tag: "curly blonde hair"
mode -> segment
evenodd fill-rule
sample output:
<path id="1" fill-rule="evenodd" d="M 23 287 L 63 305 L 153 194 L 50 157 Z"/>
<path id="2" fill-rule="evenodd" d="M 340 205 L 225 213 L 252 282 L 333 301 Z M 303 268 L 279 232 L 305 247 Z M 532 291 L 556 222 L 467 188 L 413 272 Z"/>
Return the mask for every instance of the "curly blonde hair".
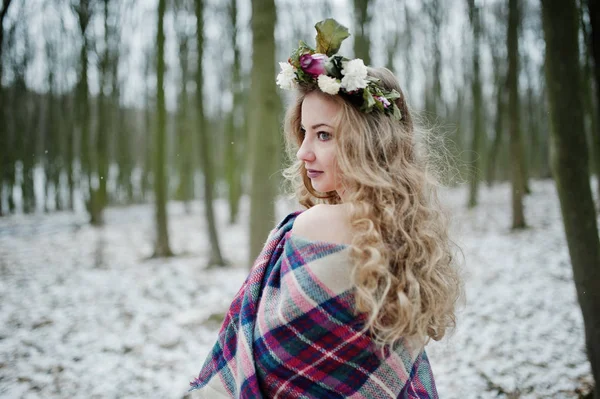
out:
<path id="1" fill-rule="evenodd" d="M 352 278 L 355 289 L 357 311 L 366 314 L 365 328 L 378 344 L 392 346 L 404 338 L 418 338 L 424 346 L 428 339 L 440 340 L 449 328 L 455 327 L 455 306 L 462 291 L 459 273 L 453 262 L 453 247 L 448 235 L 448 222 L 437 198 L 437 179 L 430 173 L 424 148 L 417 143 L 415 128 L 402 91 L 392 72 L 384 68 L 369 68 L 369 75 L 378 78 L 387 90 L 396 89 L 402 96 L 395 101 L 404 116 L 400 122 L 380 112 L 364 113 L 342 96 L 327 96 L 341 105 L 336 132 L 336 159 L 342 176 L 342 184 L 349 189 L 350 221 L 354 233 L 351 245 L 351 258 L 354 264 Z M 324 193 L 318 192 L 313 188 L 302 161 L 294 161 L 283 173 L 290 182 L 300 203 L 308 209 L 318 203 L 337 204 L 342 202 L 336 191 Z M 311 89 L 299 89 L 297 99 L 287 110 L 284 128 L 289 159 L 293 160 L 302 140 L 301 123 L 301 108 L 304 98 Z"/>

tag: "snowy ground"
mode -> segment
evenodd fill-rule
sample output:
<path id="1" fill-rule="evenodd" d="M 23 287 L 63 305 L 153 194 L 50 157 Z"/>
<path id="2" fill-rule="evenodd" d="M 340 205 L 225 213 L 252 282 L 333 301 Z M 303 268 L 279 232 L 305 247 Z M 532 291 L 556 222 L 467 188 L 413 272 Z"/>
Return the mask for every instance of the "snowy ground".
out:
<path id="1" fill-rule="evenodd" d="M 182 398 L 216 337 L 219 315 L 224 311 L 246 275 L 247 241 L 246 224 L 227 226 L 225 203 L 216 204 L 223 250 L 233 266 L 222 270 L 204 270 L 208 254 L 201 203 L 196 203 L 192 215 L 187 215 L 180 204 L 169 205 L 171 244 L 178 257 L 172 259 L 148 260 L 153 234 L 153 209 L 149 206 L 113 208 L 106 211 L 107 224 L 102 230 L 87 226 L 85 215 L 68 213 L 0 218 L 0 398 Z M 550 182 L 532 182 L 533 193 L 526 201 L 526 215 L 530 229 L 516 233 L 510 231 L 509 186 L 482 189 L 479 208 L 465 211 L 466 192 L 461 189 L 451 190 L 442 196 L 453 213 L 455 239 L 463 250 L 467 299 L 458 319 L 459 327 L 453 336 L 427 347 L 441 398 L 576 398 L 591 385 L 591 372 L 584 353 L 582 320 L 576 299 L 568 255 L 554 185 Z M 281 203 L 278 210 L 281 216 L 291 208 L 289 204 Z M 247 203 L 241 213 L 247 216 Z"/>

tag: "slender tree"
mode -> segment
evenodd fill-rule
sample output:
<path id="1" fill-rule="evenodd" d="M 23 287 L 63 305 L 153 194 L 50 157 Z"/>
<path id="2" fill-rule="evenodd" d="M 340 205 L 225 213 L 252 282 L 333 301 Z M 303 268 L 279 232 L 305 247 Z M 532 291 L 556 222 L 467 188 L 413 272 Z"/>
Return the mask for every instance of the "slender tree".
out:
<path id="1" fill-rule="evenodd" d="M 108 200 L 107 188 L 108 172 L 108 138 L 110 126 L 109 125 L 109 104 L 107 90 L 110 61 L 109 22 L 109 8 L 110 0 L 103 0 L 104 12 L 104 51 L 99 57 L 99 93 L 96 102 L 98 119 L 96 126 L 94 161 L 92 167 L 98 184 L 90 187 L 90 199 L 89 210 L 92 225 L 100 226 L 104 223 L 103 216 L 103 212 Z"/>
<path id="2" fill-rule="evenodd" d="M 166 0 L 159 0 L 158 5 L 157 51 L 157 55 L 156 90 L 157 88 L 156 101 L 157 126 L 154 150 L 154 168 L 153 181 L 156 206 L 156 214 L 157 234 L 154 252 L 154 257 L 165 257 L 173 255 L 169 244 L 167 213 L 166 150 L 166 113 L 164 83 L 165 66 L 164 51 L 165 44 L 164 23 L 164 17 L 166 9 Z"/>
<path id="3" fill-rule="evenodd" d="M 2 207 L 3 201 L 3 193 L 6 182 L 10 181 L 10 175 L 13 170 L 13 166 L 10 165 L 11 161 L 10 162 L 11 157 L 8 150 L 10 140 L 5 113 L 4 96 L 2 82 L 3 73 L 4 55 L 3 51 L 4 35 L 5 26 L 4 25 L 5 20 L 11 1 L 12 0 L 3 0 L 2 7 L 0 14 L 0 216 L 3 216 L 4 212 Z"/>
<path id="4" fill-rule="evenodd" d="M 592 141 L 596 155 L 596 159 L 595 168 L 597 176 L 600 182 L 600 5 L 597 0 L 586 0 L 590 22 L 590 32 L 586 39 L 593 63 L 591 74 L 593 78 L 590 76 L 589 80 L 595 81 L 595 101 L 590 100 L 590 107 L 596 115 L 591 118 L 597 122 L 592 124 Z M 600 199 L 600 184 L 598 184 L 598 194 Z"/>
<path id="5" fill-rule="evenodd" d="M 492 9 L 493 20 L 487 21 L 482 18 L 481 23 L 485 25 L 486 29 L 482 31 L 483 36 L 489 45 L 492 61 L 492 74 L 495 93 L 494 94 L 495 99 L 494 104 L 495 109 L 494 118 L 494 123 L 490 140 L 490 144 L 487 149 L 486 181 L 489 187 L 498 179 L 506 179 L 506 170 L 510 168 L 508 164 L 508 154 L 506 150 L 506 131 L 508 96 L 507 71 L 508 67 L 506 51 L 506 22 L 508 19 L 508 13 L 506 9 L 506 4 L 497 3 Z"/>
<path id="6" fill-rule="evenodd" d="M 237 36 L 238 29 L 237 16 L 237 0 L 231 0 L 229 6 L 229 11 L 230 23 L 232 27 L 231 36 L 231 43 L 233 50 L 233 62 L 231 67 L 230 82 L 230 89 L 232 93 L 233 101 L 232 107 L 227 119 L 227 125 L 226 132 L 227 138 L 225 142 L 225 157 L 226 179 L 228 187 L 229 217 L 230 223 L 235 223 L 238 215 L 240 198 L 242 193 L 242 174 L 245 161 L 243 148 L 245 143 L 242 126 L 243 104 L 242 81 L 240 63 L 240 51 Z"/>
<path id="7" fill-rule="evenodd" d="M 550 147 L 550 122 L 547 117 L 547 90 L 545 82 L 545 66 L 543 62 L 536 68 L 539 81 L 539 91 L 537 100 L 538 104 L 536 108 L 536 113 L 540 131 L 545 134 L 540 135 L 540 145 L 544 150 L 540 151 L 540 164 L 541 168 L 540 173 L 540 178 L 548 179 L 552 179 L 552 174 L 550 162 L 550 151 L 548 150 Z"/>
<path id="8" fill-rule="evenodd" d="M 471 208 L 477 206 L 477 199 L 480 176 L 480 168 L 482 164 L 480 161 L 480 151 L 485 134 L 483 120 L 483 106 L 480 71 L 480 52 L 481 22 L 480 11 L 479 7 L 475 4 L 475 0 L 467 0 L 469 11 L 469 18 L 473 32 L 472 61 L 472 68 L 471 89 L 473 105 L 473 119 L 472 138 L 469 164 L 472 168 L 472 172 L 470 176 L 470 185 L 468 207 Z"/>
<path id="9" fill-rule="evenodd" d="M 500 151 L 502 140 L 504 133 L 505 101 L 506 80 L 499 76 L 499 71 L 494 74 L 498 74 L 495 79 L 496 83 L 496 98 L 495 96 L 496 113 L 494 121 L 494 136 L 488 152 L 487 179 L 488 186 L 492 185 L 496 178 L 496 170 L 497 158 Z M 498 66 L 493 68 L 497 70 Z"/>
<path id="10" fill-rule="evenodd" d="M 354 14 L 356 27 L 357 27 L 354 40 L 354 49 L 355 57 L 363 60 L 366 65 L 371 65 L 369 31 L 370 22 L 369 7 L 370 0 L 354 0 Z"/>
<path id="11" fill-rule="evenodd" d="M 80 180 L 87 178 L 87 194 L 86 205 L 89 211 L 91 203 L 91 199 L 89 193 L 93 185 L 91 168 L 93 155 L 91 148 L 90 137 L 90 122 L 91 118 L 90 113 L 89 94 L 88 71 L 89 62 L 88 59 L 88 52 L 91 48 L 91 43 L 87 33 L 88 28 L 92 15 L 92 9 L 89 0 L 73 0 L 71 6 L 77 17 L 80 32 L 82 39 L 82 44 L 80 49 L 79 66 L 79 74 L 77 86 L 77 99 L 76 103 L 77 123 L 80 134 L 80 154 L 79 158 L 80 162 Z"/>
<path id="12" fill-rule="evenodd" d="M 65 144 L 64 152 L 65 156 L 64 161 L 64 167 L 67 179 L 68 199 L 65 208 L 74 211 L 74 197 L 75 185 L 73 167 L 75 155 L 74 141 L 75 135 L 74 129 L 75 127 L 75 119 L 72 115 L 72 110 L 75 108 L 73 94 L 70 93 L 62 96 L 62 100 L 60 104 L 60 112 L 62 117 L 61 124 L 64 128 L 63 131 Z"/>
<path id="13" fill-rule="evenodd" d="M 596 145 L 598 141 L 593 136 L 593 132 L 597 131 L 596 122 L 597 115 L 594 109 L 594 100 L 593 89 L 594 83 L 592 73 L 592 61 L 591 36 L 589 26 L 585 20 L 586 10 L 582 0 L 577 0 L 579 12 L 579 23 L 583 37 L 582 60 L 582 69 L 583 103 L 585 108 L 584 123 L 586 135 L 588 141 L 588 145 L 590 165 L 590 170 L 591 174 L 595 173 L 597 161 L 596 158 Z"/>
<path id="14" fill-rule="evenodd" d="M 151 110 L 156 107 L 152 102 L 152 97 L 150 87 L 150 80 L 154 64 L 152 60 L 156 59 L 156 55 L 153 48 L 146 49 L 146 60 L 144 68 L 145 83 L 145 93 L 144 122 L 143 136 L 144 144 L 143 173 L 141 185 L 142 197 L 143 201 L 148 201 L 149 197 L 149 193 L 153 187 L 153 182 L 152 169 L 154 164 L 153 160 L 154 148 L 154 138 L 156 127 L 155 121 L 156 117 Z"/>
<path id="15" fill-rule="evenodd" d="M 2 8 L 0 11 L 0 60 L 2 56 L 2 55 L 4 36 L 4 22 L 10 5 L 12 1 L 13 0 L 3 0 L 2 3 Z M 0 72 L 2 72 L 2 64 L 0 64 Z"/>
<path id="16" fill-rule="evenodd" d="M 126 109 L 120 105 L 122 83 L 119 77 L 119 65 L 121 54 L 128 53 L 128 44 L 121 40 L 122 33 L 121 27 L 128 23 L 127 19 L 131 13 L 132 2 L 120 2 L 110 1 L 111 11 L 105 31 L 108 35 L 106 39 L 107 52 L 106 57 L 107 66 L 106 70 L 105 87 L 106 93 L 105 98 L 107 109 L 105 113 L 108 119 L 107 123 L 108 129 L 108 165 L 117 165 L 116 186 L 114 190 L 106 193 L 108 203 L 133 203 L 133 187 L 131 179 L 134 165 L 134 153 L 132 153 L 132 134 L 127 128 Z"/>
<path id="17" fill-rule="evenodd" d="M 390 20 L 381 21 L 386 25 L 385 30 L 389 32 L 385 48 L 386 50 L 386 68 L 392 71 L 395 71 L 395 62 L 394 62 L 396 55 L 400 50 L 401 37 L 407 34 L 407 30 L 405 26 L 399 27 L 402 25 L 397 23 L 400 18 L 399 12 L 401 7 L 393 7 L 390 11 L 393 16 Z"/>
<path id="18" fill-rule="evenodd" d="M 529 134 L 532 133 L 525 129 L 525 135 L 523 132 L 523 119 L 521 115 L 519 117 L 521 123 L 521 127 L 519 137 L 521 151 L 520 152 L 521 155 L 520 160 L 521 163 L 520 168 L 522 175 L 521 181 L 523 194 L 525 195 L 532 193 L 529 186 L 530 162 L 528 147 L 531 141 Z M 523 32 L 523 19 L 526 11 L 527 11 L 526 7 L 527 3 L 523 1 L 517 2 L 517 43 L 518 43 Z M 517 55 L 517 82 L 519 82 L 519 78 L 523 69 L 522 62 L 523 58 L 518 50 Z M 522 107 L 520 100 L 518 105 Z M 519 91 L 519 96 L 521 95 L 521 91 Z M 525 140 L 526 137 L 529 140 Z"/>
<path id="19" fill-rule="evenodd" d="M 551 161 L 561 206 L 566 237 L 572 264 L 574 281 L 584 321 L 587 351 L 596 385 L 600 380 L 600 244 L 594 206 L 589 181 L 588 156 L 584 131 L 584 122 L 578 42 L 577 8 L 574 0 L 541 0 L 544 36 L 546 43 L 546 79 L 552 126 L 551 133 L 552 157 Z M 600 398 L 600 389 L 596 388 L 594 398 Z"/>
<path id="20" fill-rule="evenodd" d="M 276 190 L 276 179 L 273 177 L 277 171 L 279 147 L 277 114 L 274 110 L 278 109 L 278 97 L 274 80 L 275 72 L 275 49 L 274 34 L 276 19 L 276 8 L 274 0 L 254 0 L 252 4 L 252 30 L 253 34 L 252 43 L 253 48 L 252 61 L 250 100 L 254 110 L 250 123 L 251 184 L 250 193 L 251 200 L 250 211 L 250 264 L 259 253 L 264 242 L 274 222 L 275 216 L 274 201 Z"/>
<path id="21" fill-rule="evenodd" d="M 534 87 L 536 77 L 536 68 L 532 66 L 533 62 L 527 54 L 524 57 L 524 67 L 527 83 L 526 92 L 524 97 L 525 103 L 525 107 L 523 107 L 526 111 L 525 123 L 528 139 L 527 154 L 526 158 L 529 162 L 527 175 L 540 176 L 542 168 L 542 153 L 541 149 L 547 150 L 548 146 L 543 144 L 542 133 L 540 129 L 539 116 L 537 110 L 539 106 L 538 96 Z"/>
<path id="22" fill-rule="evenodd" d="M 191 213 L 190 201 L 193 199 L 194 189 L 194 172 L 193 131 L 190 126 L 189 107 L 187 87 L 190 78 L 189 69 L 189 48 L 190 36 L 188 26 L 184 21 L 189 11 L 189 1 L 181 0 L 176 3 L 178 10 L 178 18 L 183 17 L 182 23 L 176 23 L 176 32 L 178 41 L 181 76 L 178 98 L 177 115 L 177 154 L 179 181 L 176 196 L 177 199 L 183 201 L 185 205 L 186 212 Z"/>
<path id="23" fill-rule="evenodd" d="M 404 20 L 403 22 L 405 33 L 403 36 L 403 41 L 402 45 L 404 58 L 404 74 L 405 82 L 407 89 L 407 95 L 410 91 L 410 84 L 412 81 L 413 73 L 413 62 L 410 49 L 412 48 L 413 44 L 413 31 L 412 14 L 407 2 L 405 2 L 404 7 Z"/>
<path id="24" fill-rule="evenodd" d="M 506 39 L 506 31 L 500 22 L 507 20 L 507 15 L 502 4 L 498 4 L 493 10 L 494 16 L 494 23 L 485 24 L 488 28 L 483 32 L 490 49 L 492 60 L 493 81 L 495 90 L 495 110 L 493 134 L 490 145 L 487 152 L 486 178 L 488 186 L 491 186 L 497 177 L 498 156 L 500 155 L 505 134 L 505 129 L 507 90 L 506 72 L 507 66 L 505 62 L 506 56 L 503 52 L 501 43 L 504 43 Z"/>
<path id="25" fill-rule="evenodd" d="M 518 229 L 526 227 L 523 205 L 524 188 L 522 166 L 523 150 L 521 145 L 520 128 L 520 112 L 518 82 L 518 26 L 519 20 L 517 0 L 508 0 L 509 6 L 509 18 L 507 38 L 508 62 L 508 70 L 507 83 L 509 91 L 509 100 L 508 107 L 510 123 L 509 127 L 510 137 L 511 170 L 512 190 L 512 229 Z"/>
<path id="26" fill-rule="evenodd" d="M 14 93 L 12 105 L 12 113 L 15 119 L 15 132 L 17 153 L 18 159 L 22 165 L 22 178 L 20 184 L 22 195 L 21 201 L 23 213 L 32 213 L 35 209 L 36 205 L 34 189 L 34 178 L 33 174 L 36 161 L 36 147 L 34 143 L 37 143 L 36 130 L 37 120 L 41 113 L 36 111 L 39 106 L 39 102 L 31 94 L 27 88 L 25 77 L 26 73 L 33 58 L 33 48 L 28 36 L 24 31 L 23 33 L 25 50 L 16 62 L 15 74 Z"/>
<path id="27" fill-rule="evenodd" d="M 119 62 L 122 44 L 117 40 L 121 34 L 119 27 L 121 22 L 112 27 L 115 45 L 111 50 L 111 58 L 110 56 L 112 85 L 111 96 L 111 107 L 113 118 L 114 132 L 116 136 L 115 140 L 118 144 L 116 158 L 117 156 L 118 172 L 117 181 L 120 193 L 119 199 L 129 204 L 133 203 L 134 199 L 134 193 L 132 179 L 132 175 L 135 163 L 134 155 L 132 152 L 132 136 L 130 126 L 126 117 L 125 109 L 120 105 L 121 95 L 121 83 L 119 79 Z"/>
<path id="28" fill-rule="evenodd" d="M 74 166 L 76 157 L 76 136 L 75 131 L 77 127 L 81 127 L 81 105 L 79 101 L 81 97 L 81 86 L 83 81 L 82 76 L 84 68 L 79 64 L 80 69 L 75 93 L 69 95 L 61 105 L 63 115 L 70 115 L 66 120 L 69 125 L 65 132 L 65 160 L 68 191 L 68 209 L 74 212 L 74 199 L 76 190 L 78 186 L 76 179 Z M 78 12 L 81 4 L 75 0 L 71 0 L 71 7 L 79 21 L 80 16 L 88 19 L 84 13 Z M 83 62 L 84 51 L 80 51 L 80 64 L 84 63 Z M 85 25 L 87 30 L 87 21 Z M 87 56 L 84 61 L 87 62 Z M 87 71 L 87 67 L 84 69 Z"/>
<path id="29" fill-rule="evenodd" d="M 17 25 L 14 24 L 7 32 L 6 39 L 9 51 L 4 50 L 3 58 L 7 60 L 11 59 L 12 62 L 8 63 L 10 72 L 14 74 L 14 78 L 11 89 L 2 88 L 2 100 L 5 105 L 0 110 L 3 119 L 2 130 L 2 146 L 0 146 L 0 150 L 3 154 L 2 163 L 2 184 L 7 196 L 8 204 L 7 214 L 16 212 L 16 200 L 13 189 L 16 185 L 16 164 L 18 157 L 20 146 L 21 135 L 16 134 L 18 117 L 15 113 L 15 108 L 18 108 L 18 93 L 17 89 L 20 82 L 17 65 L 15 61 L 16 55 L 14 50 L 17 33 L 16 30 Z"/>
<path id="30" fill-rule="evenodd" d="M 46 116 L 44 126 L 44 155 L 43 160 L 46 179 L 44 191 L 45 191 L 44 211 L 49 212 L 50 189 L 54 187 L 54 199 L 55 209 L 61 210 L 62 206 L 60 195 L 59 179 L 62 166 L 62 148 L 61 144 L 62 138 L 60 122 L 60 104 L 57 91 L 56 75 L 55 71 L 59 70 L 57 56 L 57 44 L 50 34 L 45 44 L 47 68 L 47 76 L 48 90 L 45 101 L 45 112 Z"/>
<path id="31" fill-rule="evenodd" d="M 204 112 L 203 91 L 202 89 L 204 80 L 203 71 L 204 31 L 204 0 L 195 0 L 195 9 L 197 24 L 197 30 L 196 35 L 198 60 L 196 74 L 196 110 L 199 132 L 198 136 L 200 155 L 204 178 L 204 206 L 206 222 L 211 249 L 211 253 L 209 261 L 209 265 L 224 266 L 225 262 L 221 254 L 216 226 L 213 206 L 214 176 L 212 157 L 212 146 L 209 126 L 206 120 Z"/>
<path id="32" fill-rule="evenodd" d="M 429 20 L 431 32 L 431 48 L 433 65 L 427 72 L 429 75 L 430 84 L 426 85 L 425 108 L 432 118 L 438 118 L 443 109 L 442 98 L 441 73 L 442 61 L 440 45 L 441 39 L 440 34 L 444 16 L 444 12 L 443 3 L 438 0 L 427 0 L 421 3 Z"/>

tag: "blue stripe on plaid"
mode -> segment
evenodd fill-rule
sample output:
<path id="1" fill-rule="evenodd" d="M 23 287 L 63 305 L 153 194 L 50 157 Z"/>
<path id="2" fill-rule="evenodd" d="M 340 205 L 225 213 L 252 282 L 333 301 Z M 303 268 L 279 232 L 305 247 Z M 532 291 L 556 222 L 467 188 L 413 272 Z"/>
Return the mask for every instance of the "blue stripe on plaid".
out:
<path id="1" fill-rule="evenodd" d="M 411 370 L 410 379 L 406 384 L 400 397 L 404 399 L 439 399 L 434 380 L 430 364 L 425 350 L 424 349 L 415 361 Z"/>

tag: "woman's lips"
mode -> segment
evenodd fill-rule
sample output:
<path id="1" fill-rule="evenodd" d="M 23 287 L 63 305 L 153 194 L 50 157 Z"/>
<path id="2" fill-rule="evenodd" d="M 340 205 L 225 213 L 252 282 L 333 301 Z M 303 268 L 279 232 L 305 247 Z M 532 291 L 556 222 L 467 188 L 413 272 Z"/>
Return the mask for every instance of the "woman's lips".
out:
<path id="1" fill-rule="evenodd" d="M 319 176 L 323 173 L 322 171 L 312 170 L 313 169 L 308 169 L 307 172 L 307 176 L 312 179 L 313 178 L 315 178 Z"/>

